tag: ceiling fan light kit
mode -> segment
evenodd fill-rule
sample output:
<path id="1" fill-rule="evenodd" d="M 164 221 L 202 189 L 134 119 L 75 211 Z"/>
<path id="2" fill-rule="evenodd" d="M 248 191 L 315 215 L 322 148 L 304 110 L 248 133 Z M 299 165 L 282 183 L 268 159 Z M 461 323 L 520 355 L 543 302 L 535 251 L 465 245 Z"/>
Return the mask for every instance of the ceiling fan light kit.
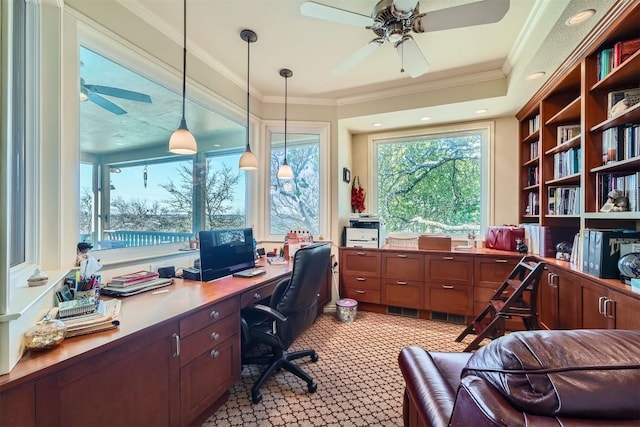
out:
<path id="1" fill-rule="evenodd" d="M 281 69 L 279 73 L 285 80 L 285 106 L 284 125 L 285 123 L 284 132 L 284 159 L 282 164 L 278 171 L 277 175 L 278 179 L 282 179 L 285 180 L 293 178 L 293 172 L 287 161 L 287 116 L 288 94 L 288 88 L 287 81 L 292 75 L 292 71 L 288 69 Z"/>
<path id="2" fill-rule="evenodd" d="M 408 71 L 412 78 L 418 77 L 427 72 L 430 67 L 419 46 L 411 36 L 410 32 L 418 33 L 438 31 L 498 22 L 504 17 L 510 7 L 510 0 L 482 0 L 468 4 L 446 8 L 420 14 L 418 0 L 380 0 L 374 7 L 370 17 L 356 13 L 310 1 L 303 3 L 300 7 L 301 14 L 313 18 L 362 27 L 373 31 L 377 37 L 332 69 L 333 74 L 342 74 L 353 68 L 386 41 L 390 42 L 401 57 L 401 71 Z"/>
<path id="3" fill-rule="evenodd" d="M 182 118 L 178 129 L 171 135 L 169 143 L 169 151 L 175 154 L 186 155 L 191 155 L 197 153 L 197 144 L 195 138 L 188 129 L 186 122 L 185 115 L 186 87 L 186 76 L 187 72 L 186 67 L 186 57 L 187 53 L 186 44 L 186 0 L 183 1 L 183 18 L 184 22 L 183 33 L 183 69 L 182 102 Z"/>
<path id="4" fill-rule="evenodd" d="M 246 147 L 245 151 L 241 156 L 239 160 L 239 168 L 243 170 L 256 170 L 258 166 L 256 157 L 254 153 L 252 153 L 250 145 L 250 131 L 249 127 L 250 123 L 250 51 L 250 44 L 257 41 L 257 35 L 254 31 L 247 29 L 241 31 L 240 36 L 247 44 L 247 101 L 246 134 Z"/>

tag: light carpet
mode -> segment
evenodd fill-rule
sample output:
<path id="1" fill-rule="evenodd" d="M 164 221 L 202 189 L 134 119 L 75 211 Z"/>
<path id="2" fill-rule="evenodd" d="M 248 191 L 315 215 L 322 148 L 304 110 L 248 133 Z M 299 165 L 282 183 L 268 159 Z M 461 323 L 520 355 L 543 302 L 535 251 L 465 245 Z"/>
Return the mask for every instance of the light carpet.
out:
<path id="1" fill-rule="evenodd" d="M 453 341 L 466 326 L 441 322 L 360 311 L 353 323 L 341 323 L 334 314 L 324 314 L 318 317 L 314 325 L 296 340 L 288 351 L 314 348 L 320 359 L 315 363 L 306 358 L 297 361 L 298 365 L 313 377 L 318 386 L 316 393 L 308 393 L 306 383 L 283 369 L 269 380 L 261 389 L 263 400 L 256 405 L 251 402 L 250 394 L 251 388 L 264 366 L 243 366 L 241 380 L 232 387 L 228 401 L 202 425 L 207 427 L 248 426 L 403 426 L 402 409 L 404 382 L 397 362 L 398 354 L 403 347 L 415 345 L 434 351 L 463 351 L 467 344 Z"/>

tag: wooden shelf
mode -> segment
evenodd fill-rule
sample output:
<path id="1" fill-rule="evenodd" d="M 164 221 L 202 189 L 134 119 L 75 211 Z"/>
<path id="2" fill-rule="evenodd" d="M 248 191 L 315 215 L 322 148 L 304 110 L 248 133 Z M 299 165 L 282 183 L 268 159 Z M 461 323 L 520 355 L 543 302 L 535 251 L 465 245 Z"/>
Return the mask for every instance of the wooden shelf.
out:
<path id="1" fill-rule="evenodd" d="M 590 169 L 591 174 L 592 173 L 620 172 L 627 171 L 635 171 L 640 170 L 640 155 L 630 159 L 620 161 L 597 167 Z"/>
<path id="2" fill-rule="evenodd" d="M 572 148 L 581 146 L 581 135 L 577 135 L 577 136 L 567 141 L 548 150 L 543 154 L 547 155 L 566 151 Z"/>
<path id="3" fill-rule="evenodd" d="M 639 103 L 625 111 L 624 113 L 617 116 L 613 118 L 609 119 L 597 124 L 591 128 L 590 127 L 590 132 L 601 132 L 607 129 L 618 126 L 624 125 L 628 123 L 637 123 L 640 119 L 640 103 Z"/>
<path id="4" fill-rule="evenodd" d="M 578 185 L 580 184 L 580 180 L 581 174 L 577 173 L 578 174 L 574 174 L 560 178 L 555 179 L 551 180 L 545 182 L 546 185 L 554 185 L 552 186 L 564 184 L 570 185 L 573 184 Z"/>
<path id="5" fill-rule="evenodd" d="M 581 96 L 575 99 L 564 108 L 548 120 L 546 121 L 545 125 L 564 124 L 572 122 L 580 121 L 581 105 Z"/>
<path id="6" fill-rule="evenodd" d="M 523 139 L 522 143 L 525 144 L 534 142 L 539 139 L 540 132 L 539 129 L 530 134 L 525 138 Z"/>

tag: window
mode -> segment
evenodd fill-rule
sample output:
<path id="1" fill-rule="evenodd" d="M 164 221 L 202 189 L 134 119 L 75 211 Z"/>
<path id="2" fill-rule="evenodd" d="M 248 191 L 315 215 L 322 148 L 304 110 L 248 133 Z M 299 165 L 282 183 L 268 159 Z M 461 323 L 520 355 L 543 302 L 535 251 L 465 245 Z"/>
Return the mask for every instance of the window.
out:
<path id="1" fill-rule="evenodd" d="M 488 169 L 487 160 L 488 128 L 473 128 L 395 138 L 382 138 L 373 140 L 374 151 L 374 182 L 373 201 L 376 205 L 378 214 L 384 219 L 387 232 L 428 233 L 442 233 L 454 236 L 465 236 L 470 233 L 479 234 L 487 216 L 486 186 Z"/>
<path id="2" fill-rule="evenodd" d="M 199 152 L 193 156 L 177 156 L 167 151 L 169 137 L 180 122 L 182 95 L 141 74 L 159 72 L 142 58 L 130 59 L 131 52 L 110 42 L 106 52 L 100 45 L 80 47 L 80 73 L 81 81 L 80 106 L 80 186 L 79 239 L 89 241 L 98 249 L 112 249 L 188 241 L 199 230 L 215 228 L 241 227 L 245 226 L 245 175 L 236 166 L 246 143 L 244 127 L 213 111 L 202 102 L 187 99 L 186 116 L 189 128 L 196 138 Z M 153 75 L 160 81 L 167 77 Z"/>
<path id="3" fill-rule="evenodd" d="M 289 230 L 309 230 L 314 237 L 326 235 L 328 218 L 327 183 L 328 176 L 324 171 L 328 170 L 326 149 L 328 130 L 328 126 L 299 124 L 287 133 L 287 160 L 293 171 L 293 180 L 281 180 L 276 177 L 284 158 L 284 134 L 280 128 L 273 126 L 266 128 L 269 147 L 269 165 L 267 210 L 269 214 L 266 228 L 269 240 L 282 240 Z"/>

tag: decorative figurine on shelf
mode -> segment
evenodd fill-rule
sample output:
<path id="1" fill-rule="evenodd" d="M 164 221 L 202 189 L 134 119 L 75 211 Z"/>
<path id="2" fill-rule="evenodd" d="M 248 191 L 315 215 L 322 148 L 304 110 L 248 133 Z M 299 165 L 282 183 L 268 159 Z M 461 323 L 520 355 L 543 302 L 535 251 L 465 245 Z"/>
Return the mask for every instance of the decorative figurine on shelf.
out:
<path id="1" fill-rule="evenodd" d="M 517 240 L 516 238 L 516 251 L 519 253 L 526 254 L 528 251 L 528 247 L 524 239 L 522 239 L 518 238 Z"/>
<path id="2" fill-rule="evenodd" d="M 624 196 L 624 192 L 617 189 L 613 189 L 607 194 L 608 198 L 604 205 L 601 207 L 600 212 L 622 212 L 629 211 L 629 202 L 628 198 Z"/>
<path id="3" fill-rule="evenodd" d="M 556 245 L 556 259 L 567 261 L 570 261 L 571 257 L 572 247 L 573 246 L 568 243 L 569 242 L 563 241 Z"/>

